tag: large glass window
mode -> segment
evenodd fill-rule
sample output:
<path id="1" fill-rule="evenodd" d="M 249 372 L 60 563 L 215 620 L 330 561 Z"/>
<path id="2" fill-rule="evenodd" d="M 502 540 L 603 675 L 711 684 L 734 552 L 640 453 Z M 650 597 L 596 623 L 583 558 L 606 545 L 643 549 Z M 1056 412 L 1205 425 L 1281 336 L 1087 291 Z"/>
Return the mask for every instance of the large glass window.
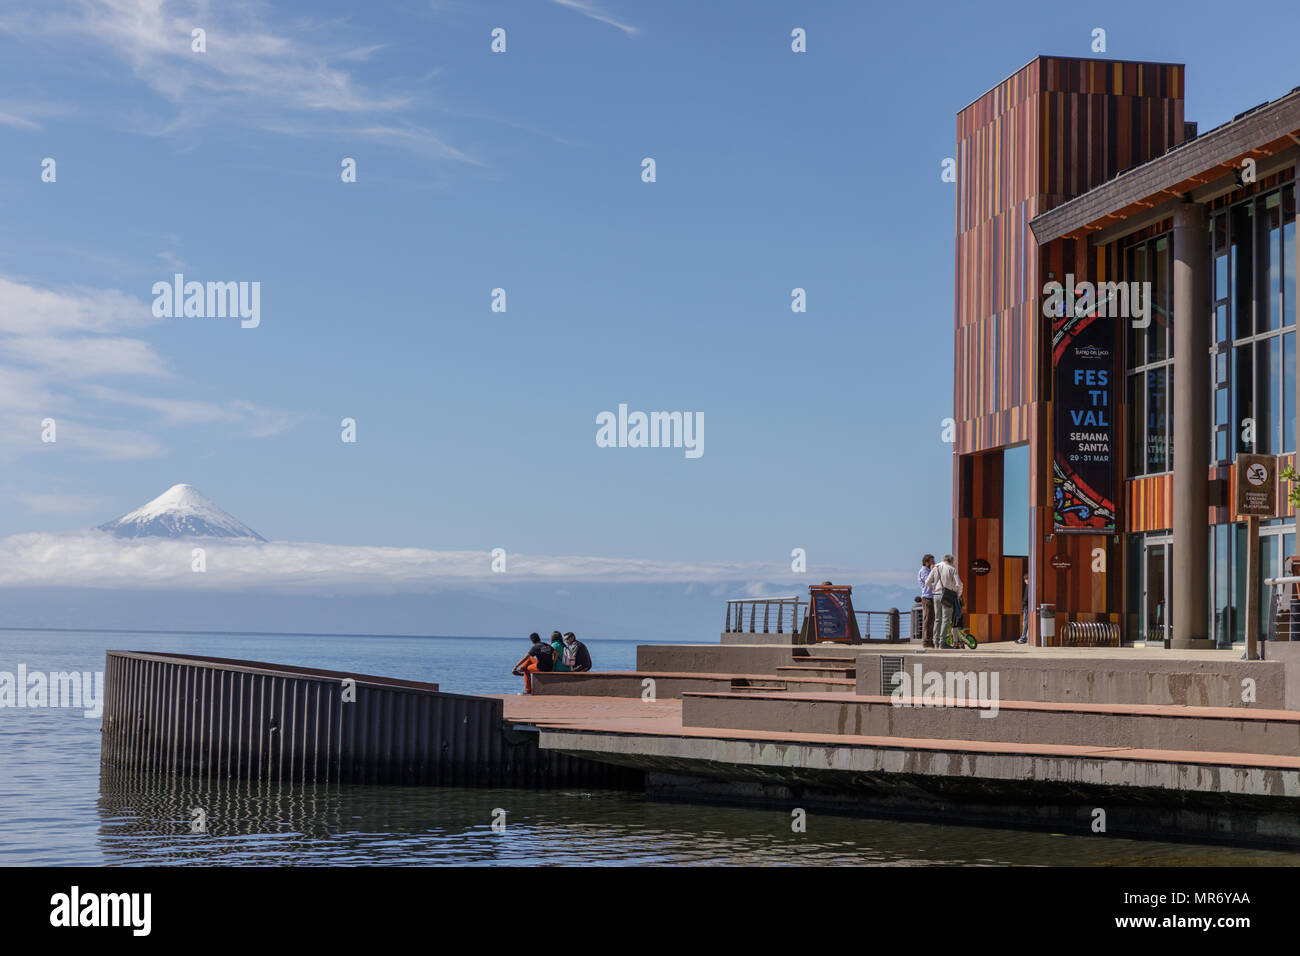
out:
<path id="1" fill-rule="evenodd" d="M 1282 454 L 1295 452 L 1296 426 L 1295 391 L 1295 186 L 1288 185 L 1216 213 L 1212 222 L 1213 259 L 1213 322 L 1216 341 L 1210 356 L 1214 426 L 1210 447 L 1215 464 L 1228 465 L 1238 453 Z"/>
<path id="2" fill-rule="evenodd" d="M 1025 444 L 1004 449 L 1003 455 L 1003 528 L 1002 555 L 1025 556 L 1029 555 L 1030 529 L 1030 463 L 1029 446 Z"/>
<path id="3" fill-rule="evenodd" d="M 1294 183 L 1216 211 L 1211 220 L 1213 290 L 1211 320 L 1214 341 L 1209 358 L 1211 365 L 1212 461 L 1227 466 L 1238 453 L 1285 454 L 1296 451 L 1296 208 Z M 1251 598 L 1260 602 L 1260 631 L 1267 629 L 1268 594 L 1245 595 L 1246 525 L 1216 524 L 1209 529 L 1213 635 L 1218 642 L 1244 640 L 1244 608 Z M 1263 523 L 1259 557 L 1262 579 L 1283 570 L 1283 561 L 1295 549 L 1294 522 L 1276 520 Z"/>
<path id="4" fill-rule="evenodd" d="M 1132 476 L 1165 473 L 1173 469 L 1172 386 L 1172 259 L 1169 235 L 1165 234 L 1139 243 L 1126 250 L 1125 261 L 1127 282 L 1150 282 L 1149 325 L 1143 330 L 1129 322 L 1126 353 L 1128 416 L 1128 473 Z"/>

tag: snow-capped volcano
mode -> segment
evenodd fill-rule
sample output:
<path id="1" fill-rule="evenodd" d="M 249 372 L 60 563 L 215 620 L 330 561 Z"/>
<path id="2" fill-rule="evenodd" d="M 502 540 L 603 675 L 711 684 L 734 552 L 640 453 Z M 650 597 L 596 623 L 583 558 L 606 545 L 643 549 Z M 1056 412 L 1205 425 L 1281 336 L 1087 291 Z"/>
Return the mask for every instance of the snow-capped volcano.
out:
<path id="1" fill-rule="evenodd" d="M 114 521 L 99 526 L 99 530 L 107 531 L 121 537 L 154 537 L 177 538 L 202 537 L 242 538 L 261 541 L 265 539 L 206 498 L 190 484 L 177 484 L 146 504 Z"/>

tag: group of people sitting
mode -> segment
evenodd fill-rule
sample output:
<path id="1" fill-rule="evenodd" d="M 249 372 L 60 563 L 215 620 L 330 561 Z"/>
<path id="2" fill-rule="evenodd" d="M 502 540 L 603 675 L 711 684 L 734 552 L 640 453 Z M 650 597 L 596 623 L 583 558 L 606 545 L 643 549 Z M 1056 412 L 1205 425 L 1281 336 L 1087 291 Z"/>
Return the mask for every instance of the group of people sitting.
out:
<path id="1" fill-rule="evenodd" d="M 531 645 L 527 653 L 514 667 L 511 674 L 525 677 L 525 693 L 532 693 L 532 674 L 542 672 L 565 671 L 583 672 L 591 670 L 591 657 L 585 645 L 577 639 L 573 631 L 562 634 L 558 631 L 552 631 L 550 644 L 542 640 L 537 632 L 529 635 Z"/>

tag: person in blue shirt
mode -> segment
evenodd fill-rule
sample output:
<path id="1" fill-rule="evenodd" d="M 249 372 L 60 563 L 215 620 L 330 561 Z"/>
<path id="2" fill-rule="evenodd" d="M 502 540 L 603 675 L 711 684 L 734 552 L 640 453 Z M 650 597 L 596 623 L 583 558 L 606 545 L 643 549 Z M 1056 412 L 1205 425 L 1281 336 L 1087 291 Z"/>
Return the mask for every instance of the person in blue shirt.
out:
<path id="1" fill-rule="evenodd" d="M 922 613 L 921 635 L 923 648 L 929 648 L 934 646 L 933 637 L 935 618 L 934 593 L 927 581 L 935 562 L 934 554 L 925 554 L 921 561 L 921 567 L 918 572 L 918 582 L 920 586 Z"/>

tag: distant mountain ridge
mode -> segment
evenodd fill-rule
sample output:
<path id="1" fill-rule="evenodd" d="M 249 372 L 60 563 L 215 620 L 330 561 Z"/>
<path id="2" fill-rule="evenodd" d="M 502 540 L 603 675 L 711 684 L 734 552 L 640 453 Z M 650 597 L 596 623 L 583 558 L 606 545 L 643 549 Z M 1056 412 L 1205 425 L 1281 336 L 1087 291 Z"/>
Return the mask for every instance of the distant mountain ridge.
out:
<path id="1" fill-rule="evenodd" d="M 154 499 L 114 521 L 98 526 L 98 529 L 125 538 L 152 537 L 169 538 L 214 537 L 232 539 L 243 539 L 265 542 L 265 538 L 226 512 L 204 496 L 190 484 L 182 483 L 173 486 Z"/>

